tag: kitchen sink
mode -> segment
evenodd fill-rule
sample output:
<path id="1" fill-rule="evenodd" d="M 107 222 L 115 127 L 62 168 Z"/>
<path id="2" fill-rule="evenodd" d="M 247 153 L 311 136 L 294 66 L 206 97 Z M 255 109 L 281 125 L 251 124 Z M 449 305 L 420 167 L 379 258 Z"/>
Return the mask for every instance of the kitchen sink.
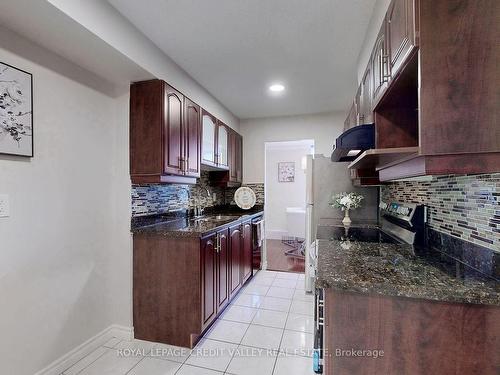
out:
<path id="1" fill-rule="evenodd" d="M 196 222 L 219 222 L 233 220 L 237 219 L 240 216 L 228 215 L 213 215 L 208 216 L 203 216 L 198 218 L 192 219 Z"/>

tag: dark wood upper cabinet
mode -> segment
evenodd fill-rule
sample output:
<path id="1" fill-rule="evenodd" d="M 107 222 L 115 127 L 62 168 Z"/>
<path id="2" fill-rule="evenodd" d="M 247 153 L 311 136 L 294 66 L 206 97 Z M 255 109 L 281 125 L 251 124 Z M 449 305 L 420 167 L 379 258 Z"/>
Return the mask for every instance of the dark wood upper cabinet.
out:
<path id="1" fill-rule="evenodd" d="M 201 147 L 201 111 L 200 107 L 189 99 L 185 97 L 185 113 L 184 117 L 185 123 L 185 150 L 184 154 L 186 159 L 185 161 L 186 165 L 185 172 L 187 176 L 196 177 L 200 177 Z"/>
<path id="2" fill-rule="evenodd" d="M 390 71 L 392 77 L 396 76 L 399 69 L 406 60 L 410 53 L 416 48 L 417 42 L 415 38 L 416 34 L 415 2 L 419 0 L 399 0 L 391 2 L 386 16 L 387 22 L 387 42 L 389 57 Z"/>
<path id="3" fill-rule="evenodd" d="M 376 40 L 367 74 L 371 76 L 372 107 L 376 133 L 376 150 L 362 153 L 349 167 L 354 169 L 369 166 L 376 168 L 381 181 L 426 175 L 491 173 L 500 171 L 500 135 L 498 98 L 500 97 L 499 72 L 500 50 L 497 46 L 500 33 L 500 2 L 494 0 L 476 1 L 451 0 L 440 2 L 429 0 L 392 0 Z M 359 112 L 363 114 L 364 94 L 355 97 L 362 104 Z M 392 155 L 388 164 L 384 155 Z"/>
<path id="4" fill-rule="evenodd" d="M 211 235 L 201 239 L 201 283 L 202 315 L 202 326 L 204 330 L 215 318 L 217 314 L 217 262 L 217 244 L 218 238 L 216 234 Z"/>
<path id="5" fill-rule="evenodd" d="M 347 117 L 344 123 L 344 130 L 347 130 L 357 125 L 357 117 L 356 102 L 353 102 L 350 109 Z"/>
<path id="6" fill-rule="evenodd" d="M 241 265 L 242 263 L 241 270 L 242 274 L 241 278 L 243 283 L 247 281 L 252 275 L 252 230 L 251 221 L 247 221 L 242 223 L 242 260 Z"/>
<path id="7" fill-rule="evenodd" d="M 239 134 L 232 130 L 230 130 L 229 133 L 229 182 L 240 183 L 242 182 L 242 138 Z"/>
<path id="8" fill-rule="evenodd" d="M 364 124 L 373 123 L 372 98 L 372 68 L 371 64 L 369 64 L 363 76 L 362 81 L 360 85 L 360 99 L 359 116 L 360 124 Z"/>
<path id="9" fill-rule="evenodd" d="M 223 128 L 227 133 L 227 168 L 225 165 L 219 164 L 217 166 L 219 170 L 210 172 L 210 183 L 215 186 L 230 187 L 235 187 L 241 185 L 243 176 L 242 154 L 243 150 L 242 151 L 243 144 L 242 137 L 237 132 L 225 126 Z M 221 157 L 220 160 L 223 161 L 225 157 Z M 221 150 L 220 155 L 224 154 Z M 223 150 L 225 146 L 220 149 Z"/>
<path id="10" fill-rule="evenodd" d="M 387 23 L 385 19 L 384 20 L 376 40 L 371 59 L 372 69 L 372 81 L 373 85 L 372 96 L 372 105 L 375 106 L 384 94 L 387 88 L 390 75 L 390 67 L 388 61 L 388 53 L 386 35 L 386 27 Z"/>
<path id="11" fill-rule="evenodd" d="M 240 269 L 242 261 L 242 235 L 241 226 L 242 225 L 238 224 L 229 228 L 229 237 L 230 259 L 230 293 L 231 297 L 235 295 L 240 288 L 242 284 L 241 273 Z"/>
<path id="12" fill-rule="evenodd" d="M 216 160 L 218 167 L 227 168 L 229 165 L 229 128 L 224 124 L 220 121 L 217 121 L 217 144 L 216 151 L 217 149 Z"/>
<path id="13" fill-rule="evenodd" d="M 133 83 L 130 88 L 130 170 L 132 183 L 175 183 L 194 184 L 200 172 L 199 163 L 199 147 L 201 135 L 199 129 L 199 107 L 179 92 L 160 79 Z"/>
<path id="14" fill-rule="evenodd" d="M 184 115 L 183 107 L 184 97 L 177 91 L 168 85 L 164 85 L 165 88 L 164 101 L 165 99 L 164 112 L 165 119 L 164 120 L 163 143 L 165 148 L 164 173 L 175 175 L 183 175 L 184 173 L 183 167 L 184 159 L 184 131 L 183 127 L 184 123 Z"/>
<path id="15" fill-rule="evenodd" d="M 206 111 L 202 109 L 202 163 L 208 165 L 212 166 L 216 166 L 217 146 L 217 122 L 216 118 Z"/>

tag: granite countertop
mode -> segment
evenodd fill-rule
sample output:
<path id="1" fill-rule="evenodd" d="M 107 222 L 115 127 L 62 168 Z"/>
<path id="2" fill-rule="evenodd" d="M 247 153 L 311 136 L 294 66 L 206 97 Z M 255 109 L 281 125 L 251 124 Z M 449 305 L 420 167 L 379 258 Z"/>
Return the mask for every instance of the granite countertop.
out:
<path id="1" fill-rule="evenodd" d="M 189 218 L 183 213 L 178 214 L 172 213 L 165 215 L 154 215 L 138 218 L 134 218 L 131 225 L 131 232 L 134 234 L 156 234 L 174 237 L 200 237 L 235 222 L 251 219 L 259 215 L 263 214 L 263 206 L 257 206 L 249 210 L 241 210 L 236 207 L 223 206 L 216 208 L 207 210 L 206 214 L 200 219 Z M 219 219 L 216 217 L 220 215 L 225 217 Z"/>
<path id="2" fill-rule="evenodd" d="M 500 306 L 500 284 L 498 280 L 481 275 L 473 269 L 455 261 L 457 264 L 449 261 L 454 259 L 445 256 L 434 250 L 421 249 L 425 254 L 421 254 L 410 245 L 364 242 L 355 242 L 331 240 L 318 240 L 318 270 L 316 282 L 316 287 L 327 288 L 332 288 L 343 291 L 389 296 L 417 298 L 438 301 L 483 304 Z"/>

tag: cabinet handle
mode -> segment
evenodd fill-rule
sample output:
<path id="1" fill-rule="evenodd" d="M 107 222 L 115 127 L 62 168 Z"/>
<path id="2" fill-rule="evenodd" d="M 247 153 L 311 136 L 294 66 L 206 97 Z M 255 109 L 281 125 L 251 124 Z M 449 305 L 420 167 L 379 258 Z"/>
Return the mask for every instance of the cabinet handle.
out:
<path id="1" fill-rule="evenodd" d="M 387 55 L 382 55 L 382 81 L 387 83 L 391 76 L 390 75 L 388 72 L 389 56 Z"/>
<path id="2" fill-rule="evenodd" d="M 184 173 L 187 173 L 188 172 L 189 158 L 184 158 Z"/>

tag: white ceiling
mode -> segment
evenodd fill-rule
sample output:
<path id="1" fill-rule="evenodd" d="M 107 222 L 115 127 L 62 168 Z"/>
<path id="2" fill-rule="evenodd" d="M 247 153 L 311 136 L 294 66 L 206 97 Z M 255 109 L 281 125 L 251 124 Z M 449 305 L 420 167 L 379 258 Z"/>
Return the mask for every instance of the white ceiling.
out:
<path id="1" fill-rule="evenodd" d="M 0 32 L 2 27 L 7 28 L 85 69 L 97 75 L 94 89 L 101 89 L 110 85 L 120 85 L 128 90 L 130 81 L 149 79 L 154 78 L 151 74 L 117 51 L 55 7 L 46 1 L 20 0 L 2 0 L 0 16 Z M 31 60 L 37 55 L 41 63 L 45 63 L 39 52 L 29 51 Z M 72 78 L 77 80 L 81 78 L 82 83 L 89 84 L 87 77 L 78 77 L 73 74 Z M 20 53 L 23 48 L 16 48 L 15 52 Z M 70 74 L 69 70 L 60 73 Z M 6 42 L 1 46 L 7 48 Z"/>
<path id="2" fill-rule="evenodd" d="M 134 0 L 107 0 L 181 67 L 210 92 L 238 117 L 248 118 L 313 113 L 337 110 L 346 110 L 354 95 L 356 78 L 357 59 L 373 9 L 375 0 L 149 0 L 145 2 Z M 288 88 L 283 95 L 276 97 L 269 96 L 267 86 L 274 81 L 280 81 Z"/>

